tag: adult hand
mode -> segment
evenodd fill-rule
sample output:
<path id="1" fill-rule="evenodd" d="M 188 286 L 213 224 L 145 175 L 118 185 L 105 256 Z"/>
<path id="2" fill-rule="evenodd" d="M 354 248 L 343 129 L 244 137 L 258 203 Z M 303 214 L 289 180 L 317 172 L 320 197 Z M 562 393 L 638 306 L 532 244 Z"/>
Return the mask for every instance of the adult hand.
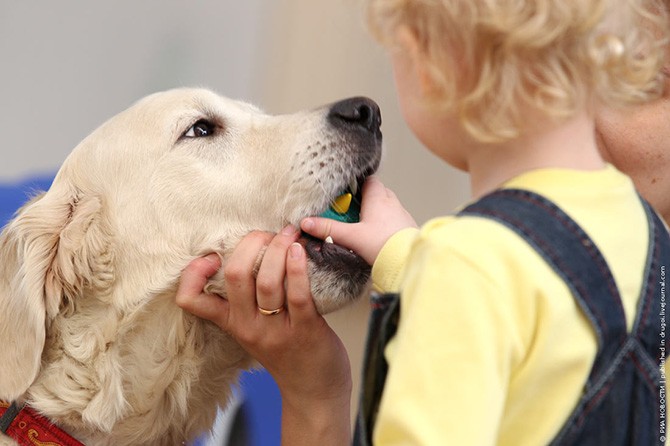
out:
<path id="1" fill-rule="evenodd" d="M 337 244 L 352 250 L 362 257 L 369 265 L 373 264 L 386 241 L 399 230 L 410 227 L 417 227 L 415 220 L 402 205 L 393 191 L 385 187 L 381 181 L 375 176 L 370 176 L 363 186 L 361 216 L 359 223 L 345 223 L 321 217 L 310 217 L 301 221 L 301 228 L 307 233 L 317 238 L 324 239 L 330 235 Z"/>
<path id="2" fill-rule="evenodd" d="M 244 349 L 268 370 L 277 382 L 283 401 L 283 443 L 288 444 L 346 444 L 350 441 L 349 417 L 351 386 L 351 373 L 348 357 L 343 344 L 316 309 L 311 295 L 307 269 L 306 253 L 301 245 L 297 243 L 298 231 L 290 225 L 277 235 L 260 232 L 252 232 L 240 242 L 224 266 L 226 298 L 202 292 L 204 285 L 221 265 L 217 255 L 194 260 L 183 272 L 177 294 L 177 305 L 200 317 L 211 321 L 233 336 Z M 261 314 L 259 307 L 268 310 L 283 309 L 274 315 Z M 257 259 L 265 251 L 256 276 Z"/>

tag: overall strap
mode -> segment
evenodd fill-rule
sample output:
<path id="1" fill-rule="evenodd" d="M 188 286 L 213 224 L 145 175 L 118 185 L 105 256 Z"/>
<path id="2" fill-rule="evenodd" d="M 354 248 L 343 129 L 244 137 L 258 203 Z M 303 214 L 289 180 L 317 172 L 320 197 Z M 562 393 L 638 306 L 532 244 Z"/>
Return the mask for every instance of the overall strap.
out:
<path id="1" fill-rule="evenodd" d="M 613 277 L 602 254 L 588 236 L 575 221 L 548 199 L 530 191 L 515 189 L 501 189 L 490 194 L 463 209 L 459 214 L 463 216 L 479 216 L 492 219 L 510 228 L 528 242 L 537 251 L 568 286 L 581 309 L 590 321 L 596 333 L 599 349 L 591 373 L 591 377 L 598 376 L 603 368 L 608 366 L 626 340 L 627 335 L 625 315 L 620 296 Z"/>
<path id="2" fill-rule="evenodd" d="M 369 320 L 363 367 L 361 390 L 358 413 L 356 419 L 353 446 L 372 446 L 372 435 L 379 408 L 388 370 L 388 364 L 384 356 L 384 350 L 391 339 L 395 336 L 398 326 L 400 314 L 400 296 L 396 293 L 377 294 L 373 293 L 371 297 L 371 312 Z"/>
<path id="3" fill-rule="evenodd" d="M 649 221 L 649 229 L 650 247 L 644 275 L 645 281 L 639 300 L 637 315 L 632 332 L 639 340 L 647 352 L 659 360 L 655 364 L 659 364 L 661 354 L 665 356 L 666 332 L 665 328 L 666 322 L 666 307 L 665 296 L 666 270 L 670 265 L 670 237 L 664 223 L 648 203 L 643 200 L 643 205 Z"/>

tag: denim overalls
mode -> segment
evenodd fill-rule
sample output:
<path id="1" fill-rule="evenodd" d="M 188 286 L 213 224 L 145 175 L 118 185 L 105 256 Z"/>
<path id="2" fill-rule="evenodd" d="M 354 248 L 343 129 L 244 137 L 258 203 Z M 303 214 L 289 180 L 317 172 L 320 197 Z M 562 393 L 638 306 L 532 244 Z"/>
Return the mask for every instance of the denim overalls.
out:
<path id="1" fill-rule="evenodd" d="M 643 203 L 649 224 L 650 243 L 643 285 L 632 332 L 627 332 L 624 311 L 614 279 L 601 253 L 582 229 L 566 214 L 546 198 L 528 191 L 512 189 L 502 189 L 489 194 L 461 211 L 459 215 L 486 217 L 497 221 L 515 231 L 531 245 L 566 283 L 595 331 L 598 342 L 598 351 L 580 401 L 552 442 L 551 445 L 589 445 L 600 446 L 664 444 L 666 435 L 665 378 L 661 365 L 665 360 L 665 270 L 670 266 L 670 239 L 663 223 L 648 205 Z M 354 439 L 354 445 L 369 445 L 386 377 L 387 365 L 384 356 L 384 348 L 396 332 L 399 319 L 399 294 L 386 294 L 372 296 L 372 308 L 364 367 L 361 398 Z"/>

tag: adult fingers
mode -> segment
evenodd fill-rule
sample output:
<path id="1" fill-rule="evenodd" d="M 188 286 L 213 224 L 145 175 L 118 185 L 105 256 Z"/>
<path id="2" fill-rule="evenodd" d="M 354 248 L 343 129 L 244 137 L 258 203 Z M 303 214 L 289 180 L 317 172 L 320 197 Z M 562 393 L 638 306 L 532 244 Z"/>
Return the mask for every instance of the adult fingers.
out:
<path id="1" fill-rule="evenodd" d="M 258 273 L 256 280 L 256 300 L 259 308 L 272 311 L 284 308 L 284 281 L 286 272 L 285 268 L 286 262 L 286 254 L 288 247 L 298 238 L 298 231 L 294 226 L 288 225 L 273 238 L 265 252 Z"/>
<path id="2" fill-rule="evenodd" d="M 211 294 L 203 293 L 203 289 L 208 279 L 221 267 L 221 262 L 220 257 L 216 254 L 212 253 L 207 256 L 195 259 L 189 263 L 182 273 L 176 295 L 176 302 L 179 307 L 197 316 L 211 321 L 219 325 L 227 319 L 228 305 L 226 301 L 219 296 Z"/>
<path id="3" fill-rule="evenodd" d="M 297 243 L 293 243 L 288 250 L 286 261 L 286 276 L 287 304 L 291 324 L 299 324 L 304 322 L 317 315 L 317 313 L 311 292 L 310 282 L 307 273 L 307 259 L 305 251 L 301 244 Z"/>
<path id="4" fill-rule="evenodd" d="M 255 317 L 257 311 L 256 294 L 256 284 L 255 275 L 264 250 L 272 240 L 273 234 L 256 231 L 244 237 L 238 244 L 224 266 L 224 270 L 226 297 L 230 306 L 230 316 L 244 320 L 249 320 Z"/>

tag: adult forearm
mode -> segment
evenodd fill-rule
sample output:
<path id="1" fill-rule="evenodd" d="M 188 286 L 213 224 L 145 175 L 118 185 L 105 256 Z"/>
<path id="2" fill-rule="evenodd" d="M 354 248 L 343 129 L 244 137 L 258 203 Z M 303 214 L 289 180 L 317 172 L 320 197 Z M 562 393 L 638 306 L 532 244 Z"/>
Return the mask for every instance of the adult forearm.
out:
<path id="1" fill-rule="evenodd" d="M 282 446 L 298 446 L 302 445 L 311 446 L 342 446 L 351 444 L 350 395 L 334 400 L 320 401 L 315 404 L 306 404 L 301 402 L 293 403 L 284 399 L 282 409 Z"/>

